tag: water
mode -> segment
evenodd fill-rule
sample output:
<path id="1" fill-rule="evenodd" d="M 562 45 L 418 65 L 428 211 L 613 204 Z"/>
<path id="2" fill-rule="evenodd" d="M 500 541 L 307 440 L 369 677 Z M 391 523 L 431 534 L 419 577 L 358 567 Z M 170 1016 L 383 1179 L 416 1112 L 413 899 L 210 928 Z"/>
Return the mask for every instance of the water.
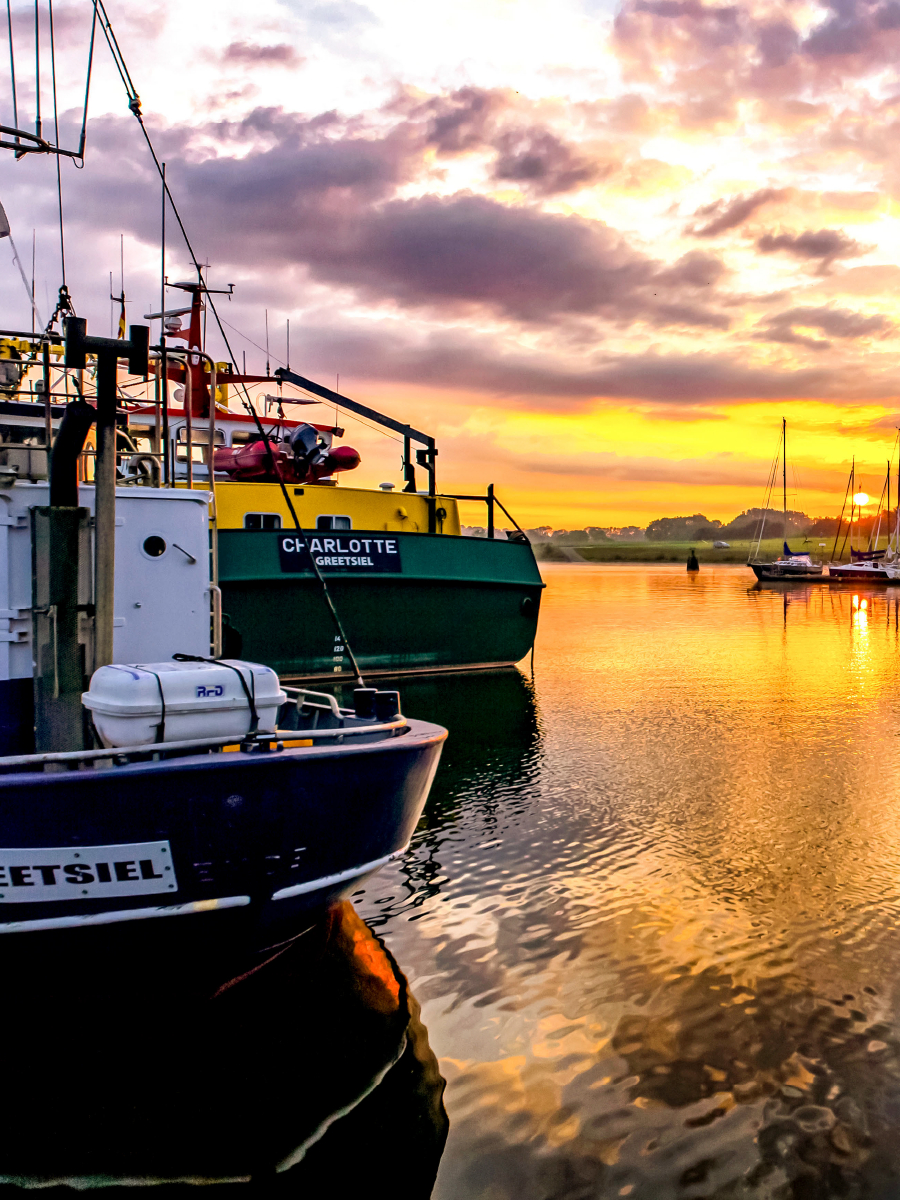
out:
<path id="1" fill-rule="evenodd" d="M 581 1198 L 900 1196 L 900 1049 L 896 1013 L 900 975 L 900 742 L 897 719 L 899 590 L 836 590 L 820 584 L 758 590 L 742 568 L 706 569 L 693 578 L 676 566 L 549 566 L 532 682 L 523 675 L 446 678 L 404 685 L 407 711 L 446 722 L 452 733 L 426 814 L 407 859 L 380 874 L 354 899 L 359 913 L 383 939 L 409 979 L 445 1079 L 450 1130 L 433 1193 L 440 1200 L 567 1200 Z"/>
<path id="2" fill-rule="evenodd" d="M 359 1195 L 374 1185 L 411 1200 L 559 1200 L 628 1197 L 638 1200 L 801 1200 L 900 1197 L 900 926 L 900 744 L 897 705 L 900 588 L 853 592 L 820 584 L 758 590 L 744 568 L 566 565 L 545 567 L 547 584 L 533 670 L 404 681 L 405 710 L 447 724 L 452 735 L 410 854 L 370 881 L 331 921 L 238 980 L 196 979 L 173 993 L 160 956 L 119 957 L 99 999 L 80 951 L 19 965 L 4 1002 L 6 1108 L 0 1136 L 0 1191 L 11 1196 L 23 1185 L 106 1187 L 105 1195 L 134 1196 L 133 1183 L 155 1183 L 159 1194 L 198 1195 L 197 1183 L 221 1194 Z"/>

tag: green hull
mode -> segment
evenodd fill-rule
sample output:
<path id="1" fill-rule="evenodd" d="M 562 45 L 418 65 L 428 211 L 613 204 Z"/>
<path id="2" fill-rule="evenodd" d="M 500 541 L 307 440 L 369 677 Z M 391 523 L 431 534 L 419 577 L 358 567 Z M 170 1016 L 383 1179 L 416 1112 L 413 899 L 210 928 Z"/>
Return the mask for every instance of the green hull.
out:
<path id="1" fill-rule="evenodd" d="M 543 585 L 530 545 L 456 536 L 354 531 L 343 539 L 393 539 L 403 567 L 391 572 L 321 568 L 362 671 L 393 673 L 455 669 L 518 663 L 533 646 Z M 335 650 L 336 630 L 312 571 L 285 571 L 278 546 L 286 533 L 222 530 L 219 534 L 219 576 L 225 619 L 225 654 L 267 663 L 283 676 L 303 679 L 340 676 L 350 671 L 349 658 Z M 309 533 L 310 539 L 335 536 Z"/>

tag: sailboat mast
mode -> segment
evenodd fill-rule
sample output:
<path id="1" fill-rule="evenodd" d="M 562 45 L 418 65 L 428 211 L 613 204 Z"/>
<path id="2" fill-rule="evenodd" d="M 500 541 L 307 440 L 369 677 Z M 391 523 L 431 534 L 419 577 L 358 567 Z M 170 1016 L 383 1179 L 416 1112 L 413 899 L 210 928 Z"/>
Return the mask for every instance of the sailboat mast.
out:
<path id="1" fill-rule="evenodd" d="M 782 448 L 783 456 L 782 460 L 783 488 L 783 540 L 786 546 L 787 523 L 786 508 L 786 419 L 783 417 L 782 442 Z"/>

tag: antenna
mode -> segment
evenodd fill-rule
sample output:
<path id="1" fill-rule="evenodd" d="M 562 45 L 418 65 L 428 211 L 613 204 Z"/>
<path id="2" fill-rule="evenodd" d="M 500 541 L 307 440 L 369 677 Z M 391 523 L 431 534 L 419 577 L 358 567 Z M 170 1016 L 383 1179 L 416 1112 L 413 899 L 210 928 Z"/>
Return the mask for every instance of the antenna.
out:
<path id="1" fill-rule="evenodd" d="M 286 345 L 286 364 L 288 371 L 290 368 L 290 322 L 288 317 L 286 324 L 287 324 Z"/>
<path id="2" fill-rule="evenodd" d="M 266 307 L 265 312 L 265 330 L 266 352 L 266 376 L 270 375 L 269 337 L 268 330 L 268 311 Z"/>

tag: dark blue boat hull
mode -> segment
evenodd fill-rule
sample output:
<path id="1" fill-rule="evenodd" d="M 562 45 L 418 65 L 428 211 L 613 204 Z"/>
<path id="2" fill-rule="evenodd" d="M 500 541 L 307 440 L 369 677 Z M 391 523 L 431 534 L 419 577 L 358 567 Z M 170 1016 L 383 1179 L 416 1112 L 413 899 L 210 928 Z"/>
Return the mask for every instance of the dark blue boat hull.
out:
<path id="1" fill-rule="evenodd" d="M 207 754 L 96 770 L 0 775 L 0 848 L 73 847 L 168 841 L 178 888 L 170 894 L 16 902 L 16 887 L 4 887 L 0 910 L 0 934 L 16 935 L 71 930 L 132 922 L 132 929 L 169 917 L 200 931 L 226 923 L 238 940 L 264 945 L 302 930 L 357 887 L 361 880 L 404 850 L 421 815 L 447 731 L 423 722 L 410 721 L 407 734 L 375 742 L 286 749 L 280 752 Z"/>

